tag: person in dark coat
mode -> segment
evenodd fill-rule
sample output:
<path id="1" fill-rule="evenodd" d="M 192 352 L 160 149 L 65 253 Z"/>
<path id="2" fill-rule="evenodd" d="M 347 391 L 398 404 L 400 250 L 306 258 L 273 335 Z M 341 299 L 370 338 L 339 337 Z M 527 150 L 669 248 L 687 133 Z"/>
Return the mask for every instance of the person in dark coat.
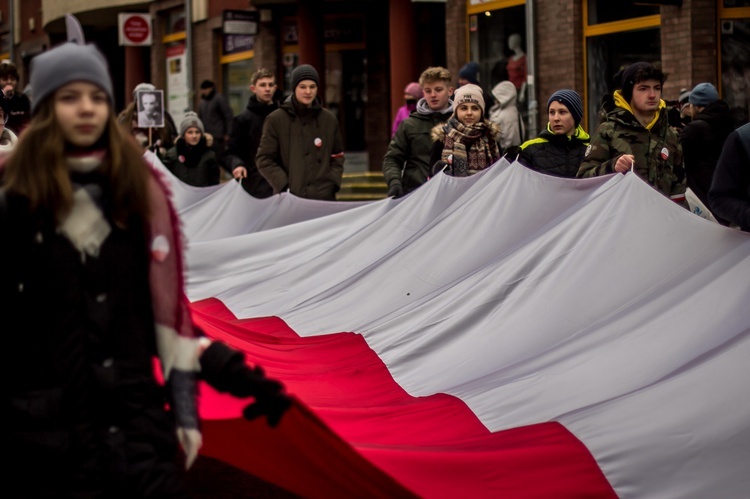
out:
<path id="1" fill-rule="evenodd" d="M 0 105 L 8 118 L 5 126 L 17 135 L 21 133 L 29 123 L 31 115 L 31 104 L 30 100 L 24 93 L 17 91 L 19 76 L 16 65 L 6 59 L 0 65 Z"/>
<path id="2" fill-rule="evenodd" d="M 319 82 L 318 72 L 311 65 L 300 65 L 292 73 L 292 93 L 280 107 L 266 118 L 256 160 L 259 171 L 272 187 L 275 195 L 287 190 L 298 197 L 333 201 L 342 181 L 344 162 L 343 144 L 337 119 L 333 113 L 323 108 L 317 95 Z"/>
<path id="3" fill-rule="evenodd" d="M 187 112 L 179 126 L 179 135 L 174 147 L 167 152 L 164 163 L 167 168 L 180 180 L 192 186 L 201 187 L 217 185 L 220 179 L 220 169 L 215 153 L 210 147 L 213 137 L 205 133 L 203 123 L 194 112 Z"/>
<path id="4" fill-rule="evenodd" d="M 690 112 L 692 120 L 683 129 L 680 134 L 680 141 L 683 151 L 687 185 L 695 194 L 705 206 L 709 206 L 708 195 L 717 161 L 721 153 L 726 138 L 734 129 L 734 119 L 727 103 L 719 98 L 717 89 L 711 83 L 700 83 L 690 92 L 689 99 Z"/>
<path id="5" fill-rule="evenodd" d="M 4 383 L 0 413 L 5 429 L 2 449 L 7 453 L 4 487 L 18 496 L 40 498 L 186 498 L 184 473 L 196 457 L 202 441 L 196 404 L 197 382 L 200 376 L 220 391 L 256 398 L 243 412 L 247 418 L 264 415 L 275 425 L 290 403 L 279 383 L 265 377 L 259 368 L 246 365 L 242 353 L 207 338 L 192 324 L 182 282 L 182 258 L 178 222 L 165 188 L 154 170 L 144 162 L 141 151 L 117 124 L 113 111 L 113 89 L 105 58 L 95 47 L 66 43 L 35 57 L 31 63 L 31 79 L 35 94 L 31 121 L 4 167 L 0 201 L 0 266 L 0 310 L 4 323 Z M 153 360 L 158 357 L 166 385 L 156 379 Z"/>
<path id="6" fill-rule="evenodd" d="M 219 93 L 216 89 L 214 82 L 205 79 L 200 86 L 200 91 L 201 99 L 198 110 L 198 116 L 204 124 L 205 131 L 213 137 L 213 143 L 212 148 L 218 157 L 222 157 L 225 151 L 229 138 L 233 117 L 233 112 L 225 96 Z"/>
<path id="7" fill-rule="evenodd" d="M 415 190 L 427 181 L 431 174 L 431 155 L 433 148 L 431 132 L 435 126 L 446 122 L 454 112 L 451 99 L 454 90 L 451 84 L 452 76 L 449 70 L 442 67 L 429 67 L 420 74 L 419 83 L 425 96 L 417 102 L 417 110 L 401 123 L 389 145 L 382 164 L 384 177 L 389 189 L 388 196 L 398 198 Z"/>
<path id="8" fill-rule="evenodd" d="M 548 101 L 548 113 L 549 121 L 546 129 L 541 132 L 539 137 L 525 142 L 521 147 L 520 161 L 531 169 L 557 176 L 571 178 L 575 178 L 588 146 L 589 136 L 583 129 L 580 124 L 583 112 L 583 105 L 581 97 L 577 92 L 567 89 L 563 89 L 554 92 Z"/>
<path id="9" fill-rule="evenodd" d="M 711 187 L 708 194 L 710 208 L 715 215 L 724 219 L 746 232 L 750 232 L 750 124 L 746 124 L 729 134 L 725 142 L 714 173 Z"/>
<path id="10" fill-rule="evenodd" d="M 263 130 L 263 125 L 265 118 L 280 106 L 274 98 L 277 86 L 273 73 L 267 69 L 261 68 L 251 76 L 250 90 L 254 93 L 249 99 L 245 110 L 233 119 L 228 147 L 224 161 L 225 168 L 231 173 L 233 177 L 239 180 L 246 192 L 257 198 L 263 198 L 270 197 L 274 191 L 265 178 L 259 172 L 255 161 Z"/>

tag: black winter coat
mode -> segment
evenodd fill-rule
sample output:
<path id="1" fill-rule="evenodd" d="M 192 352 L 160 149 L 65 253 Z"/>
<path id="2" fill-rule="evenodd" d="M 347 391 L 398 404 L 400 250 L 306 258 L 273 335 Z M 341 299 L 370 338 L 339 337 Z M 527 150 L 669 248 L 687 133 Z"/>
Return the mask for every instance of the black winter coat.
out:
<path id="1" fill-rule="evenodd" d="M 178 178 L 189 185 L 201 187 L 216 185 L 220 182 L 220 168 L 214 152 L 207 146 L 205 134 L 195 146 L 189 146 L 183 138 L 178 138 L 175 146 L 167 152 L 164 163 L 171 172 Z"/>
<path id="2" fill-rule="evenodd" d="M 740 227 L 743 231 L 750 232 L 750 124 L 745 124 L 729 135 L 717 164 L 709 194 L 710 208 L 714 214 Z"/>
<path id="3" fill-rule="evenodd" d="M 125 230 L 110 221 L 112 231 L 102 246 L 98 257 L 83 258 L 66 237 L 58 233 L 51 217 L 30 214 L 26 198 L 0 191 L 0 233 L 4 235 L 0 251 L 0 305 L 4 322 L 4 385 L 2 403 L 5 450 L 12 459 L 6 461 L 6 489 L 28 493 L 28 497 L 184 497 L 183 465 L 175 461 L 177 450 L 174 422 L 165 408 L 166 393 L 154 378 L 152 359 L 158 354 L 148 278 L 149 258 L 146 229 L 136 220 Z M 105 186 L 97 174 L 84 174 L 76 180 L 83 184 Z"/>
<path id="4" fill-rule="evenodd" d="M 310 108 L 298 105 L 294 96 L 290 96 L 279 108 L 268 116 L 264 123 L 263 132 L 256 159 L 259 170 L 273 188 L 275 194 L 282 192 L 288 187 L 291 193 L 302 198 L 334 201 L 341 184 L 344 165 L 343 143 L 337 118 L 332 112 L 321 107 L 319 99 Z"/>
<path id="5" fill-rule="evenodd" d="M 245 110 L 233 119 L 228 147 L 224 162 L 225 166 L 230 173 L 238 166 L 244 166 L 247 171 L 247 178 L 242 179 L 242 186 L 248 193 L 257 198 L 264 198 L 269 197 L 273 194 L 273 190 L 266 180 L 259 172 L 257 168 L 255 158 L 260 142 L 265 118 L 272 112 L 278 108 L 278 103 L 274 101 L 270 104 L 262 104 L 254 94 L 249 100 Z"/>
<path id="6" fill-rule="evenodd" d="M 693 191 L 704 204 L 708 207 L 708 192 L 710 188 L 715 168 L 727 136 L 734 130 L 734 119 L 727 103 L 722 100 L 718 100 L 704 108 L 690 123 L 685 126 L 680 134 L 680 141 L 683 151 L 687 182 L 687 186 Z"/>
<path id="7" fill-rule="evenodd" d="M 528 167 L 534 170 L 560 177 L 575 178 L 588 146 L 590 137 L 579 125 L 573 136 L 557 135 L 551 132 L 549 128 L 541 132 L 538 138 L 525 142 L 521 147 L 520 161 Z"/>

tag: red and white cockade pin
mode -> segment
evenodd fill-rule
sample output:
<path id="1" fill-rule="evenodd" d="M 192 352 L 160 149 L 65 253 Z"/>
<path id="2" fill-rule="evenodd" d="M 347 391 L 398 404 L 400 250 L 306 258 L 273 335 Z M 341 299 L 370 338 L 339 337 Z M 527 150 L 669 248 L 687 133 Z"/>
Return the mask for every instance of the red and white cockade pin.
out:
<path id="1" fill-rule="evenodd" d="M 322 146 L 322 139 L 318 137 L 314 139 L 314 145 L 319 148 Z"/>
<path id="2" fill-rule="evenodd" d="M 184 155 L 180 155 L 179 154 L 178 159 L 181 163 L 185 163 L 185 157 Z"/>
<path id="3" fill-rule="evenodd" d="M 660 153 L 660 155 L 663 160 L 667 160 L 669 156 L 669 152 L 667 148 L 665 147 L 663 147 Z"/>
<path id="4" fill-rule="evenodd" d="M 151 249 L 151 254 L 153 259 L 159 262 L 165 261 L 170 251 L 170 245 L 168 239 L 163 235 L 158 235 L 153 239 Z"/>

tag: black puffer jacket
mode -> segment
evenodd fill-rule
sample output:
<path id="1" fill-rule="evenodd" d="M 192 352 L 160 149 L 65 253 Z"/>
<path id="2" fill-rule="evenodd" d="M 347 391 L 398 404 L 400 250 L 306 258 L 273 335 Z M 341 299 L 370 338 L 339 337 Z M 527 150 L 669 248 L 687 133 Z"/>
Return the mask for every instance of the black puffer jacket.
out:
<path id="1" fill-rule="evenodd" d="M 259 172 L 257 168 L 255 158 L 260 142 L 265 118 L 272 112 L 279 108 L 276 100 L 270 104 L 261 103 L 254 94 L 249 100 L 245 110 L 233 119 L 228 147 L 224 162 L 226 169 L 231 173 L 236 167 L 241 166 L 246 167 L 248 177 L 242 180 L 242 185 L 248 193 L 257 198 L 265 198 L 273 195 L 273 190 L 266 180 Z"/>
<path id="2" fill-rule="evenodd" d="M 575 178 L 588 146 L 590 137 L 579 124 L 571 138 L 565 135 L 557 135 L 551 132 L 548 123 L 548 128 L 540 133 L 539 137 L 525 142 L 521 147 L 520 161 L 531 169 L 560 177 Z"/>
<path id="3" fill-rule="evenodd" d="M 684 127 L 680 135 L 680 141 L 683 151 L 687 181 L 687 185 L 707 207 L 708 205 L 708 194 L 716 165 L 727 137 L 734 129 L 734 119 L 727 103 L 721 99 L 707 106 L 688 124 Z"/>

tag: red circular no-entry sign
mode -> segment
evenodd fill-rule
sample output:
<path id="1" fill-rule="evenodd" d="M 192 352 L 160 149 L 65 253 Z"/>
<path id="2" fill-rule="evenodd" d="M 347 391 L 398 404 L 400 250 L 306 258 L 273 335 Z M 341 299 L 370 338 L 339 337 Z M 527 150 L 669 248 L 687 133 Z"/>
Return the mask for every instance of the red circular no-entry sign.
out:
<path id="1" fill-rule="evenodd" d="M 142 17 L 138 16 L 130 16 L 123 22 L 123 36 L 129 41 L 136 44 L 143 43 L 149 37 L 151 28 L 149 23 Z"/>

